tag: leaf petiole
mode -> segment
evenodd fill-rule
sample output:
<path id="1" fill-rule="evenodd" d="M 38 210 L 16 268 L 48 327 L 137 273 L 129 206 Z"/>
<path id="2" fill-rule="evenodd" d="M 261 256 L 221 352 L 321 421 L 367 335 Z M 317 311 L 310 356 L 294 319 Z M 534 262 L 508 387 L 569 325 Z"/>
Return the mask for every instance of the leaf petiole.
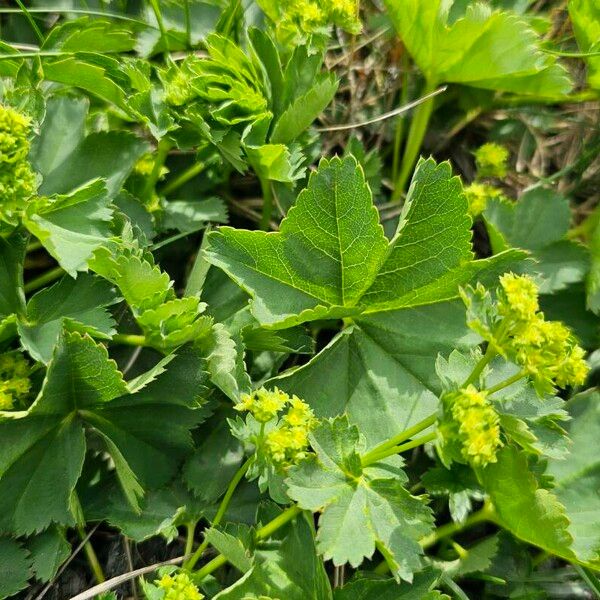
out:
<path id="1" fill-rule="evenodd" d="M 214 527 L 220 523 L 224 516 L 234 493 L 238 485 L 248 470 L 253 460 L 253 456 L 246 460 L 234 475 L 223 497 L 211 526 Z M 183 567 L 189 570 L 192 570 L 208 545 L 208 541 L 206 537 L 188 561 L 184 563 Z"/>
<path id="2" fill-rule="evenodd" d="M 362 457 L 362 464 L 373 462 L 372 458 L 379 455 L 383 452 L 389 449 L 397 446 L 401 443 L 413 437 L 418 433 L 433 425 L 437 419 L 437 413 L 434 413 L 416 424 L 383 443 L 377 446 Z"/>
<path id="3" fill-rule="evenodd" d="M 362 459 L 362 466 L 365 467 L 391 456 L 417 447 L 434 440 L 437 435 L 435 431 L 410 441 L 401 445 L 394 446 L 380 453 L 369 456 L 368 460 Z"/>

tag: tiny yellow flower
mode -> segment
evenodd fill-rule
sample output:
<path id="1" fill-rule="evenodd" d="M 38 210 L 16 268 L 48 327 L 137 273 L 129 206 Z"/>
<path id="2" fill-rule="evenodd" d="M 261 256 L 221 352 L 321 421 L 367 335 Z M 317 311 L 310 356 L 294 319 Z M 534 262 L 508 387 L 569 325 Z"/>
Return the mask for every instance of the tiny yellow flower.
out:
<path id="1" fill-rule="evenodd" d="M 293 396 L 289 401 L 290 406 L 286 414 L 283 419 L 287 424 L 293 427 L 298 427 L 308 425 L 312 423 L 314 419 L 314 414 L 310 406 L 296 396 Z"/>
<path id="2" fill-rule="evenodd" d="M 500 277 L 501 291 L 498 304 L 500 314 L 506 317 L 510 317 L 522 320 L 527 320 L 533 317 L 533 316 L 539 308 L 538 297 L 538 290 L 534 281 L 528 275 L 516 275 L 513 273 L 508 273 Z"/>
<path id="3" fill-rule="evenodd" d="M 13 409 L 14 405 L 14 400 L 13 395 L 0 387 L 0 410 L 7 411 Z"/>
<path id="4" fill-rule="evenodd" d="M 165 591 L 164 600 L 202 600 L 204 597 L 186 573 L 181 572 L 174 575 L 164 575 L 157 583 L 158 587 Z"/>
<path id="5" fill-rule="evenodd" d="M 491 177 L 502 178 L 506 176 L 507 172 L 507 163 L 509 156 L 508 150 L 502 145 L 494 143 L 486 143 L 475 151 L 475 158 L 478 177 Z"/>
<path id="6" fill-rule="evenodd" d="M 31 126 L 30 118 L 10 108 L 0 105 L 0 219 L 12 225 L 17 224 L 19 215 L 24 209 L 29 198 L 33 195 L 36 185 L 36 178 L 27 159 L 29 153 L 30 143 L 28 138 Z"/>
<path id="7" fill-rule="evenodd" d="M 240 402 L 235 405 L 234 409 L 240 411 L 247 411 L 251 413 L 258 422 L 265 423 L 275 418 L 278 414 L 290 400 L 289 396 L 277 388 L 273 390 L 268 390 L 263 387 L 250 394 L 242 394 L 240 398 Z"/>
<path id="8" fill-rule="evenodd" d="M 472 384 L 447 397 L 450 416 L 455 425 L 450 431 L 450 436 L 456 435 L 461 445 L 461 451 L 463 459 L 474 466 L 484 466 L 490 463 L 496 462 L 496 454 L 501 445 L 499 421 L 498 415 L 488 400 L 485 392 L 477 390 Z"/>

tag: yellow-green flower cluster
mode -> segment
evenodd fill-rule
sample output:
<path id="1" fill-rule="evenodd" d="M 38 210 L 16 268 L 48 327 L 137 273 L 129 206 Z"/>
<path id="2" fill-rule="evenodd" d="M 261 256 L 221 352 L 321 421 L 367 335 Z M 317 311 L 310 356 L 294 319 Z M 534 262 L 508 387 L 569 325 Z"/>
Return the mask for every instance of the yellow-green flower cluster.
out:
<path id="1" fill-rule="evenodd" d="M 477 182 L 473 182 L 473 183 L 465 187 L 464 190 L 468 203 L 468 211 L 472 218 L 479 216 L 486 208 L 490 199 L 502 199 L 504 196 L 501 190 L 491 185 Z"/>
<path id="2" fill-rule="evenodd" d="M 583 384 L 589 371 L 585 358 L 585 352 L 579 345 L 569 329 L 560 321 L 546 321 L 543 313 L 539 311 L 538 287 L 530 276 L 507 273 L 500 278 L 500 286 L 497 291 L 497 302 L 493 310 L 497 311 L 497 316 L 493 324 L 483 327 L 481 319 L 473 319 L 470 326 L 484 335 L 493 346 L 494 350 L 523 368 L 523 373 L 531 378 L 539 392 L 551 392 L 555 386 L 563 387 Z"/>
<path id="3" fill-rule="evenodd" d="M 12 224 L 16 224 L 17 217 L 24 207 L 26 202 L 34 192 L 36 184 L 35 176 L 27 160 L 30 145 L 28 137 L 31 129 L 31 122 L 29 118 L 11 108 L 0 105 L 0 219 Z"/>
<path id="4" fill-rule="evenodd" d="M 296 396 L 291 397 L 277 388 L 270 390 L 262 388 L 250 394 L 242 395 L 241 400 L 234 408 L 240 411 L 246 411 L 253 415 L 256 420 L 263 424 L 278 419 L 274 427 L 267 432 L 264 439 L 264 451 L 273 464 L 283 468 L 298 462 L 306 456 L 309 445 L 308 433 L 316 422 L 313 411 L 306 403 Z M 285 409 L 285 413 L 279 414 Z"/>
<path id="5" fill-rule="evenodd" d="M 205 597 L 198 589 L 186 573 L 181 572 L 174 575 L 164 575 L 157 583 L 158 587 L 165 591 L 164 600 L 201 600 Z"/>
<path id="6" fill-rule="evenodd" d="M 258 422 L 265 423 L 275 418 L 278 414 L 288 402 L 290 396 L 276 388 L 269 390 L 261 388 L 249 394 L 242 394 L 239 402 L 234 406 L 235 410 L 250 412 Z"/>
<path id="7" fill-rule="evenodd" d="M 499 419 L 498 415 L 488 400 L 484 391 L 478 391 L 472 384 L 467 387 L 447 395 L 444 399 L 446 421 L 449 422 L 449 426 L 441 428 L 442 434 L 453 442 L 459 441 L 461 457 L 464 461 L 475 467 L 481 467 L 496 462 L 496 454 L 501 445 Z"/>
<path id="8" fill-rule="evenodd" d="M 490 177 L 501 178 L 505 177 L 507 173 L 507 163 L 509 156 L 508 150 L 504 146 L 494 143 L 486 143 L 475 151 L 475 158 L 478 178 L 486 178 Z"/>
<path id="9" fill-rule="evenodd" d="M 0 410 L 11 410 L 15 408 L 15 404 L 23 403 L 29 393 L 31 387 L 31 383 L 29 378 L 30 368 L 28 363 L 24 357 L 19 353 L 7 353 L 0 356 Z"/>
<path id="10" fill-rule="evenodd" d="M 259 0 L 259 4 L 275 24 L 278 37 L 283 43 L 291 45 L 300 38 L 326 32 L 326 28 L 331 25 L 339 27 L 350 33 L 356 34 L 360 32 L 362 27 L 359 17 L 359 0 L 286 0 L 277 3 L 263 2 Z"/>
<path id="11" fill-rule="evenodd" d="M 501 286 L 498 291 L 498 307 L 500 315 L 519 321 L 527 321 L 533 318 L 539 309 L 538 294 L 538 289 L 533 279 L 527 276 L 521 276 L 511 273 L 507 273 L 500 277 L 500 282 Z"/>

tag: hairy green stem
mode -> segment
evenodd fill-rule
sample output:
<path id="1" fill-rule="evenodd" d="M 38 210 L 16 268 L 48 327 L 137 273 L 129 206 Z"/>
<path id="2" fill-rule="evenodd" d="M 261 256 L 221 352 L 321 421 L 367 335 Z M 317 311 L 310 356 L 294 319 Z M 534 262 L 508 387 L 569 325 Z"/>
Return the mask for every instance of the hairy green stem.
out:
<path id="1" fill-rule="evenodd" d="M 112 338 L 112 342 L 117 344 L 140 347 L 146 347 L 151 346 L 144 335 L 130 334 L 115 334 Z"/>
<path id="2" fill-rule="evenodd" d="M 363 465 L 368 464 L 372 462 L 372 457 L 380 455 L 383 452 L 391 448 L 398 446 L 400 443 L 413 437 L 418 433 L 431 426 L 437 421 L 437 413 L 434 413 L 411 427 L 406 429 L 387 441 L 377 446 L 362 457 L 362 461 Z"/>
<path id="3" fill-rule="evenodd" d="M 496 350 L 491 346 L 493 345 L 489 343 L 485 353 L 483 356 L 478 362 L 469 376 L 463 383 L 461 387 L 463 388 L 478 381 L 478 380 L 484 369 L 489 363 L 497 354 Z"/>
<path id="4" fill-rule="evenodd" d="M 41 275 L 31 280 L 24 285 L 24 293 L 30 293 L 39 289 L 47 284 L 52 282 L 61 277 L 65 272 L 62 267 L 58 266 L 47 271 Z"/>
<path id="5" fill-rule="evenodd" d="M 76 528 L 81 539 L 84 544 L 83 548 L 89 565 L 97 584 L 103 583 L 106 579 L 104 573 L 91 542 L 87 537 L 85 529 L 85 521 L 82 508 L 78 497 L 76 493 L 73 493 L 72 502 L 72 512 L 74 513 L 76 524 Z"/>
<path id="6" fill-rule="evenodd" d="M 148 177 L 142 193 L 143 198 L 150 200 L 154 191 L 162 169 L 169 152 L 172 147 L 172 143 L 168 139 L 164 138 L 159 141 L 157 148 L 157 151 L 152 171 Z"/>
<path id="7" fill-rule="evenodd" d="M 201 172 L 206 166 L 204 162 L 200 161 L 195 163 L 183 171 L 172 180 L 167 183 L 160 191 L 161 195 L 167 196 L 181 187 Z"/>
<path id="8" fill-rule="evenodd" d="M 457 534 L 473 526 L 483 522 L 495 522 L 495 514 L 491 505 L 486 502 L 482 508 L 468 516 L 463 522 L 454 522 L 443 525 L 437 528 L 432 534 L 421 539 L 419 543 L 424 550 L 436 544 L 443 539 Z"/>
<path id="9" fill-rule="evenodd" d="M 523 370 L 510 377 L 505 380 L 498 383 L 486 389 L 488 395 L 494 394 L 494 393 L 503 389 L 517 382 L 527 375 L 526 371 Z"/>
<path id="10" fill-rule="evenodd" d="M 263 203 L 262 214 L 259 226 L 262 231 L 269 231 L 273 207 L 273 193 L 270 180 L 266 179 L 259 175 L 259 177 L 263 198 Z"/>
<path id="11" fill-rule="evenodd" d="M 157 0 L 150 0 L 150 4 L 155 15 L 162 39 L 165 45 L 165 53 L 168 54 L 169 48 L 168 36 L 167 33 L 160 8 L 160 2 Z"/>
<path id="12" fill-rule="evenodd" d="M 437 436 L 436 432 L 432 432 L 423 436 L 422 436 L 404 444 L 395 446 L 381 452 L 381 453 L 370 456 L 368 460 L 362 459 L 362 466 L 365 467 L 384 459 L 390 456 L 418 447 L 434 440 Z"/>
<path id="13" fill-rule="evenodd" d="M 249 457 L 236 472 L 228 487 L 211 524 L 212 528 L 220 523 L 224 516 L 235 491 L 238 485 L 245 475 L 252 462 L 252 457 Z M 209 544 L 206 537 L 191 557 L 183 564 L 185 569 L 192 570 Z"/>
<path id="14" fill-rule="evenodd" d="M 186 536 L 185 557 L 189 556 L 192 554 L 195 535 L 196 526 L 198 521 L 193 521 L 186 524 L 186 532 L 187 532 Z"/>
<path id="15" fill-rule="evenodd" d="M 399 176 L 394 183 L 394 189 L 391 200 L 400 201 L 411 173 L 413 169 L 425 135 L 433 109 L 434 103 L 434 98 L 429 98 L 417 107 L 413 115 L 404 152 Z M 426 96 L 434 91 L 436 86 L 436 82 L 426 81 L 423 91 L 421 95 Z"/>

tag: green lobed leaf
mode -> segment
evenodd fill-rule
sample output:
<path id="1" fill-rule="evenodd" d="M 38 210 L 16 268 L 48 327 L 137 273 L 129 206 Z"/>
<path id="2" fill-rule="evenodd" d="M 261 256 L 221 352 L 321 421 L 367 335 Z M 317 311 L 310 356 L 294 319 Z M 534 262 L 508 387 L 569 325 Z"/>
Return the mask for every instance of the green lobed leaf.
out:
<path id="1" fill-rule="evenodd" d="M 43 198 L 29 205 L 23 219 L 23 223 L 28 230 L 37 237 L 46 249 L 72 277 L 76 277 L 77 271 L 87 270 L 87 264 L 95 249 L 107 242 L 110 232 L 110 223 L 113 213 L 105 186 L 101 180 L 95 179 L 66 195 L 58 195 L 48 199 Z"/>
<path id="2" fill-rule="evenodd" d="M 27 548 L 30 552 L 32 563 L 32 569 L 37 580 L 43 582 L 49 581 L 55 577 L 60 567 L 71 554 L 71 546 L 66 539 L 63 531 L 56 527 L 52 527 L 41 533 L 27 540 Z"/>
<path id="3" fill-rule="evenodd" d="M 0 598 L 3 599 L 11 596 L 26 588 L 30 575 L 30 571 L 31 561 L 28 553 L 17 541 L 4 537 L 0 537 Z"/>
<path id="4" fill-rule="evenodd" d="M 548 473 L 553 476 L 555 486 L 553 491 L 564 506 L 570 522 L 568 529 L 573 538 L 573 550 L 580 560 L 600 566 L 600 494 L 600 461 L 596 449 L 600 426 L 600 394 L 594 389 L 573 397 L 566 405 L 572 420 L 566 424 L 572 443 L 568 456 L 563 460 L 549 460 Z"/>
<path id="5" fill-rule="evenodd" d="M 497 253 L 507 246 L 511 246 L 529 250 L 536 262 L 532 269 L 539 274 L 542 280 L 540 287 L 541 293 L 554 293 L 583 280 L 589 268 L 589 258 L 585 248 L 576 242 L 565 239 L 571 219 L 571 213 L 568 200 L 563 196 L 549 189 L 537 188 L 524 193 L 515 204 L 499 200 L 491 200 L 483 214 L 491 237 L 493 250 Z"/>
<path id="6" fill-rule="evenodd" d="M 46 60 L 43 65 L 43 74 L 45 79 L 80 88 L 93 95 L 120 108 L 125 109 L 126 105 L 125 91 L 108 74 L 106 69 L 93 62 L 96 55 L 81 52 L 76 55 L 56 59 Z"/>
<path id="7" fill-rule="evenodd" d="M 334 593 L 334 600 L 433 600 L 434 596 L 429 595 L 439 579 L 439 573 L 432 568 L 428 568 L 414 576 L 412 583 L 398 582 L 393 579 L 383 579 L 371 576 L 367 573 L 358 572 L 350 581 L 341 588 L 336 589 Z"/>
<path id="8" fill-rule="evenodd" d="M 26 413 L 0 413 L 0 530 L 26 534 L 45 529 L 52 523 L 73 524 L 70 506 L 71 495 L 81 472 L 86 448 L 86 434 L 99 436 L 111 456 L 126 498 L 137 510 L 137 499 L 143 492 L 140 482 L 147 487 L 158 487 L 169 480 L 193 443 L 189 432 L 206 414 L 199 409 L 204 377 L 200 355 L 191 350 L 181 351 L 164 374 L 135 394 L 130 395 L 114 361 L 109 360 L 106 349 L 88 337 L 75 333 L 63 332 L 48 368 L 40 394 Z"/>
<path id="9" fill-rule="evenodd" d="M 435 362 L 439 353 L 448 354 L 455 348 L 467 349 L 480 341 L 466 326 L 464 319 L 464 306 L 455 302 L 380 313 L 361 318 L 356 324 L 343 330 L 318 354 L 306 364 L 294 370 L 283 373 L 269 382 L 289 393 L 294 393 L 308 402 L 319 417 L 331 417 L 346 413 L 352 423 L 358 424 L 369 448 L 425 418 L 437 410 L 440 384 L 435 372 Z"/>
<path id="10" fill-rule="evenodd" d="M 569 520 L 564 507 L 554 492 L 541 487 L 529 467 L 526 454 L 507 444 L 497 455 L 497 462 L 489 464 L 478 471 L 482 485 L 488 493 L 498 515 L 499 523 L 518 538 L 571 561 L 575 557 L 572 547 L 573 539 L 569 531 Z"/>
<path id="11" fill-rule="evenodd" d="M 232 436 L 229 426 L 222 412 L 218 412 L 207 424 L 207 429 L 204 430 L 205 436 L 186 462 L 183 471 L 183 478 L 190 489 L 202 500 L 209 503 L 216 502 L 225 492 L 231 480 L 240 466 L 244 456 L 243 448 L 239 440 Z"/>
<path id="12" fill-rule="evenodd" d="M 123 131 L 111 131 L 109 132 L 94 132 L 83 138 L 79 142 L 64 158 L 60 163 L 52 162 L 54 168 L 48 172 L 42 172 L 44 178 L 39 191 L 43 195 L 66 194 L 97 178 L 101 178 L 105 181 L 106 189 L 109 199 L 114 199 L 136 162 L 148 149 L 147 143 L 133 134 Z M 53 143 L 52 138 L 56 131 L 52 130 L 44 137 L 47 145 Z"/>
<path id="13" fill-rule="evenodd" d="M 317 548 L 326 560 L 332 559 L 335 566 L 348 563 L 355 568 L 374 554 L 376 547 L 386 553 L 387 560 L 394 565 L 393 571 L 396 577 L 412 581 L 413 573 L 421 568 L 419 540 L 431 531 L 433 520 L 431 512 L 421 499 L 410 495 L 403 486 L 407 478 L 402 472 L 395 472 L 396 478 L 383 478 L 385 471 L 376 465 L 363 468 L 359 454 L 359 432 L 355 426 L 349 426 L 346 418 L 340 417 L 333 420 L 324 422 L 310 433 L 310 442 L 317 456 L 291 469 L 287 480 L 288 494 L 302 508 L 321 513 L 317 538 Z M 388 475 L 394 474 L 393 468 Z"/>
<path id="14" fill-rule="evenodd" d="M 449 19 L 450 3 L 439 0 L 386 0 L 389 16 L 402 41 L 431 85 L 447 82 L 457 83 L 487 89 L 554 97 L 565 94 L 571 89 L 571 83 L 565 70 L 557 63 L 554 57 L 543 52 L 540 39 L 524 18 L 510 11 L 493 11 L 483 3 L 470 4 L 464 14 L 450 24 Z"/>
<path id="15" fill-rule="evenodd" d="M 323 160 L 276 233 L 227 229 L 209 233 L 207 260 L 223 269 L 245 290 L 253 296 L 253 313 L 262 324 L 283 328 L 305 321 L 326 318 L 336 318 L 437 302 L 457 297 L 459 285 L 504 269 L 521 256 L 508 253 L 487 260 L 472 262 L 470 220 L 466 213 L 467 207 L 459 179 L 452 177 L 448 163 L 438 165 L 431 159 L 419 162 L 396 235 L 389 243 L 385 237 L 361 169 L 353 157 Z"/>
<path id="16" fill-rule="evenodd" d="M 109 283 L 89 274 L 80 274 L 78 278 L 64 277 L 57 283 L 36 293 L 27 304 L 26 318 L 17 323 L 22 343 L 34 359 L 46 363 L 50 362 L 54 347 L 66 321 L 71 330 L 76 329 L 94 336 L 107 339 L 115 333 L 115 322 L 106 308 L 117 301 L 116 293 Z"/>
<path id="17" fill-rule="evenodd" d="M 251 549 L 252 543 L 252 532 L 248 526 L 239 525 L 229 527 L 224 530 L 218 528 L 212 527 L 205 532 L 205 538 L 217 551 L 225 556 L 229 562 L 241 572 L 246 573 L 252 568 L 253 560 Z"/>
<path id="18" fill-rule="evenodd" d="M 296 98 L 283 112 L 274 125 L 270 140 L 273 144 L 288 144 L 297 138 L 303 131 L 307 129 L 329 104 L 337 91 L 338 83 L 332 74 L 315 82 L 314 86 L 306 93 Z"/>

